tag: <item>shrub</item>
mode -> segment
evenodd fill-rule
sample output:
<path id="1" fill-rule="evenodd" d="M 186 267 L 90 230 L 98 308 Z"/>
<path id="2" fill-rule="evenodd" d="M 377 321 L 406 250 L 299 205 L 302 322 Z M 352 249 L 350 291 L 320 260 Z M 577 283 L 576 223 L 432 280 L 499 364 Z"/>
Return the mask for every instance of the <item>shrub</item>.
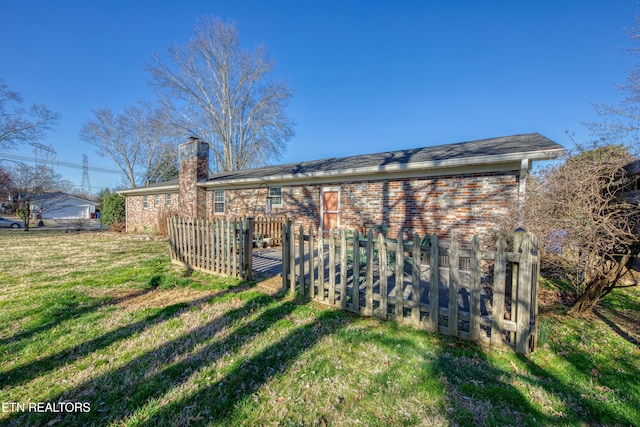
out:
<path id="1" fill-rule="evenodd" d="M 126 219 L 125 208 L 125 197 L 117 193 L 113 193 L 106 196 L 103 200 L 103 205 L 101 217 L 101 222 L 103 225 L 111 227 L 117 224 L 124 224 Z M 121 227 L 113 227 L 117 229 Z"/>

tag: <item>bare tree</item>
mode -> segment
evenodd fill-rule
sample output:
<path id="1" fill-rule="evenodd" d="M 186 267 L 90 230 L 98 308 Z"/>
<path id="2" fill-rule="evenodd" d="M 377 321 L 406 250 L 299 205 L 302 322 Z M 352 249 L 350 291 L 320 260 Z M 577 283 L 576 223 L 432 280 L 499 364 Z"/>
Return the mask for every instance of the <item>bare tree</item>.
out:
<path id="1" fill-rule="evenodd" d="M 169 47 L 166 51 L 166 59 L 157 53 L 147 67 L 151 75 L 152 81 L 159 91 L 168 120 L 183 133 L 183 137 L 196 136 L 209 143 L 213 153 L 214 170 L 219 171 L 241 170 L 248 167 L 266 164 L 281 156 L 287 142 L 293 135 L 293 122 L 284 112 L 292 97 L 292 92 L 286 83 L 267 79 L 274 66 L 268 58 L 264 46 L 259 46 L 253 53 L 241 49 L 239 35 L 234 24 L 226 22 L 214 17 L 205 17 L 198 21 L 194 30 L 195 34 L 186 45 Z"/>
<path id="2" fill-rule="evenodd" d="M 14 198 L 13 203 L 16 214 L 24 220 L 25 231 L 29 231 L 29 221 L 31 218 L 31 204 L 33 198 L 53 190 L 68 192 L 74 192 L 74 186 L 70 181 L 63 179 L 61 175 L 54 172 L 52 168 L 42 165 L 30 166 L 24 163 L 16 162 L 9 168 L 7 168 L 7 174 L 11 180 L 12 190 Z M 40 208 L 44 210 L 49 209 L 55 205 L 55 200 L 40 203 Z"/>
<path id="3" fill-rule="evenodd" d="M 569 313 L 575 314 L 590 311 L 602 297 L 616 288 L 628 285 L 623 279 L 628 276 L 630 263 L 640 250 L 640 237 L 637 232 L 640 225 L 640 211 L 637 206 L 625 202 L 621 195 L 627 179 L 623 166 L 629 163 L 633 158 L 622 145 L 609 145 L 581 151 L 566 158 L 562 164 L 551 166 L 531 178 L 528 183 L 526 206 L 526 227 L 541 237 L 544 244 L 543 262 L 547 273 L 556 275 L 572 286 L 574 291 L 575 303 Z"/>
<path id="4" fill-rule="evenodd" d="M 59 114 L 52 111 L 43 105 L 33 103 L 27 107 L 23 107 L 24 101 L 21 95 L 17 92 L 10 90 L 0 77 L 0 149 L 12 148 L 23 143 L 35 143 L 43 139 L 47 131 L 53 128 L 59 119 Z"/>
<path id="5" fill-rule="evenodd" d="M 159 159 L 163 159 L 170 164 L 172 159 L 176 160 L 177 154 L 176 138 L 172 138 L 158 117 L 158 112 L 142 101 L 126 108 L 122 113 L 116 114 L 108 107 L 93 111 L 94 117 L 83 124 L 80 135 L 82 139 L 96 147 L 99 154 L 111 158 L 118 167 L 124 172 L 128 185 L 133 188 L 141 182 L 145 184 L 149 183 L 148 178 L 157 172 Z"/>
<path id="6" fill-rule="evenodd" d="M 623 143 L 636 155 L 640 154 L 640 69 L 636 68 L 631 70 L 625 83 L 615 85 L 621 97 L 619 102 L 614 104 L 598 104 L 594 106 L 602 120 L 596 122 L 585 123 L 594 136 L 604 143 Z M 634 27 L 627 32 L 635 46 L 625 50 L 630 54 L 636 56 L 640 55 L 640 19 L 637 19 Z"/>

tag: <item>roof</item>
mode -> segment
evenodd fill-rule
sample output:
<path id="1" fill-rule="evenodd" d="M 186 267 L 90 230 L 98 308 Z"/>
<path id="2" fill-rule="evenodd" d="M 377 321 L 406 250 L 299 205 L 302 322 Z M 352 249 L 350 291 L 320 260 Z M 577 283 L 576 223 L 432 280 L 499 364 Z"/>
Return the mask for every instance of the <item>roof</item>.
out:
<path id="1" fill-rule="evenodd" d="M 47 193 L 44 193 L 37 196 L 32 197 L 30 200 L 31 203 L 38 203 L 47 202 L 47 201 L 62 197 L 68 198 L 83 202 L 88 204 L 97 205 L 97 202 L 84 198 L 72 195 L 62 192 L 51 192 Z"/>
<path id="2" fill-rule="evenodd" d="M 319 181 L 328 182 L 375 175 L 379 179 L 388 174 L 412 176 L 417 173 L 424 175 L 430 171 L 434 174 L 438 171 L 483 166 L 490 168 L 498 164 L 505 164 L 520 169 L 522 160 L 547 160 L 555 158 L 565 153 L 563 147 L 538 133 L 530 133 L 450 144 L 337 158 L 331 158 L 235 171 L 213 174 L 207 181 L 199 184 L 206 187 L 239 186 L 254 186 L 260 183 Z M 122 195 L 140 193 L 146 190 L 177 189 L 178 180 L 122 191 Z"/>

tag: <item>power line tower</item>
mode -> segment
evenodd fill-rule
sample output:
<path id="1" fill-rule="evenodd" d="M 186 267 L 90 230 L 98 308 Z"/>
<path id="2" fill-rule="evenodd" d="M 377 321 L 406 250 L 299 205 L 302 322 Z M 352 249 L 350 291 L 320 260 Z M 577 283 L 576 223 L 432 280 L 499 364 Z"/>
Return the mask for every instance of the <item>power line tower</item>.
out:
<path id="1" fill-rule="evenodd" d="M 39 143 L 31 142 L 30 144 L 33 148 L 35 165 L 37 170 L 41 172 L 46 171 L 53 172 L 53 164 L 55 160 L 57 153 L 51 145 L 47 146 Z"/>
<path id="2" fill-rule="evenodd" d="M 82 166 L 83 173 L 81 183 L 81 192 L 85 195 L 90 194 L 91 190 L 91 186 L 89 176 L 88 157 L 85 153 L 82 156 L 83 159 Z"/>

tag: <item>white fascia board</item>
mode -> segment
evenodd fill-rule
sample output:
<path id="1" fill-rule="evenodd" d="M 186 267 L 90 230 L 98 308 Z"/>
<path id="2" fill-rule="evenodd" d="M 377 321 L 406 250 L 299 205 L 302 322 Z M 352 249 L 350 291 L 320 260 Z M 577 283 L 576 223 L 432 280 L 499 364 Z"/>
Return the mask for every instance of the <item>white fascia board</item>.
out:
<path id="1" fill-rule="evenodd" d="M 356 168 L 332 171 L 268 176 L 257 178 L 219 180 L 200 183 L 199 186 L 207 188 L 218 188 L 222 187 L 231 188 L 249 188 L 262 183 L 284 184 L 293 185 L 351 181 L 358 179 L 374 179 L 413 178 L 421 176 L 435 176 L 465 173 L 475 173 L 512 170 L 520 170 L 523 159 L 531 160 L 547 160 L 555 158 L 563 154 L 565 150 L 559 149 L 524 153 L 515 153 L 497 156 L 486 156 L 438 161 L 371 167 Z"/>
<path id="2" fill-rule="evenodd" d="M 173 184 L 174 185 L 150 187 L 142 187 L 130 189 L 116 191 L 116 193 L 126 196 L 140 195 L 161 193 L 174 192 L 179 192 L 179 185 Z"/>

